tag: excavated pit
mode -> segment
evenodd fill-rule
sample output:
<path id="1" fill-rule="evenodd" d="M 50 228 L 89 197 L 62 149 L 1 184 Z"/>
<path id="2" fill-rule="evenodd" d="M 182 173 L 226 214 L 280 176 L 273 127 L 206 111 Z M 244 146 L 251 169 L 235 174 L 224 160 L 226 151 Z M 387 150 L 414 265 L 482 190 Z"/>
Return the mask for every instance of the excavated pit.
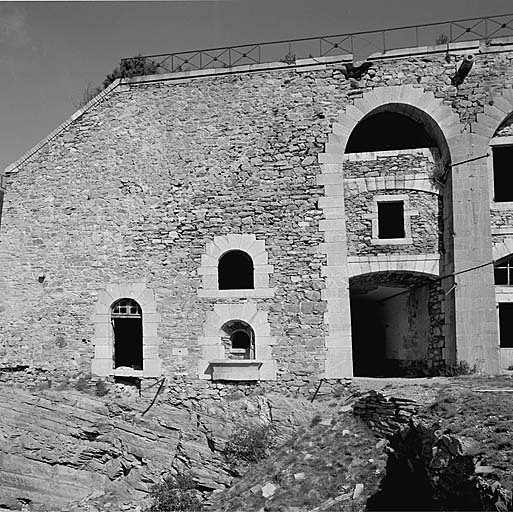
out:
<path id="1" fill-rule="evenodd" d="M 366 507 L 367 511 L 504 511 L 513 509 L 510 492 L 500 486 L 500 482 L 482 478 L 479 466 L 476 462 L 475 444 L 447 434 L 440 434 L 438 424 L 429 427 L 412 418 L 408 427 L 391 437 L 387 450 L 389 454 L 386 467 L 386 473 L 380 485 L 380 490 L 368 499 Z"/>

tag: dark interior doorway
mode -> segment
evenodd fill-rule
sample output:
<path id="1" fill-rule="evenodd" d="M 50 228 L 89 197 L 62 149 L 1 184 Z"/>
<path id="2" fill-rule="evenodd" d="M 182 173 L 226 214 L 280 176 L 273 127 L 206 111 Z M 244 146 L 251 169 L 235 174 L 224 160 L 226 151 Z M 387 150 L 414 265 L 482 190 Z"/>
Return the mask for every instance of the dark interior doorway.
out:
<path id="1" fill-rule="evenodd" d="M 371 300 L 360 298 L 357 296 L 351 296 L 351 316 L 353 359 L 353 370 L 355 376 L 379 376 L 385 374 L 385 330 L 382 319 L 379 303 Z"/>
<path id="2" fill-rule="evenodd" d="M 122 367 L 129 367 L 138 370 L 143 370 L 143 343 L 142 312 L 138 303 L 131 299 L 121 299 L 112 306 L 111 313 L 111 320 L 113 329 L 114 343 L 114 364 L 115 368 Z"/>
<path id="3" fill-rule="evenodd" d="M 430 293 L 430 278 L 426 275 L 404 272 L 388 271 L 353 276 L 350 280 L 350 295 L 353 365 L 354 375 L 364 377 L 391 377 L 414 376 L 425 362 L 431 335 L 431 321 L 429 301 Z"/>

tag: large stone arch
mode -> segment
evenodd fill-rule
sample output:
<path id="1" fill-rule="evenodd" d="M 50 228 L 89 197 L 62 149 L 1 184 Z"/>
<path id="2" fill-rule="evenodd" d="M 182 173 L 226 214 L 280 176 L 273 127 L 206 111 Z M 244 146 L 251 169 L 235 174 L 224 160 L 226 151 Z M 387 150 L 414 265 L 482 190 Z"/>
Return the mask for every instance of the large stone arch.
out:
<path id="1" fill-rule="evenodd" d="M 386 108 L 409 116 L 418 121 L 422 121 L 439 146 L 444 166 L 450 165 L 452 158 L 452 145 L 456 144 L 463 130 L 458 115 L 439 98 L 435 97 L 433 93 L 412 85 L 377 88 L 364 94 L 339 115 L 326 144 L 324 153 L 318 154 L 322 172 L 318 177 L 318 184 L 325 186 L 325 196 L 319 200 L 319 206 L 323 211 L 325 219 L 320 221 L 320 230 L 324 232 L 324 241 L 320 249 L 327 257 L 326 265 L 322 269 L 322 274 L 325 278 L 325 288 L 322 292 L 322 297 L 327 303 L 327 310 L 324 317 L 329 332 L 324 341 L 327 351 L 325 370 L 325 378 L 340 378 L 352 375 L 351 325 L 348 286 L 348 269 L 345 218 L 343 164 L 346 145 L 353 130 L 359 122 L 372 113 Z"/>
<path id="2" fill-rule="evenodd" d="M 405 114 L 417 121 L 422 121 L 437 142 L 441 150 L 444 161 L 450 160 L 448 152 L 448 146 L 453 139 L 461 134 L 461 126 L 459 116 L 439 98 L 435 97 L 433 93 L 411 85 L 381 87 L 364 94 L 362 98 L 358 98 L 339 115 L 328 140 L 324 155 L 328 156 L 323 163 L 334 163 L 341 162 L 348 139 L 356 125 L 370 114 L 385 109 Z"/>

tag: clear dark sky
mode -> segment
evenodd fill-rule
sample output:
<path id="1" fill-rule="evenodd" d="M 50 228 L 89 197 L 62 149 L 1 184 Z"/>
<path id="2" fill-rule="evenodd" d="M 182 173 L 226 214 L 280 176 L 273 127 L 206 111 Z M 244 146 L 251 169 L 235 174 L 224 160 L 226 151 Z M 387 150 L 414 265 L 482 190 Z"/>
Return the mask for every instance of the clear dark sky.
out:
<path id="1" fill-rule="evenodd" d="M 18 158 L 73 113 L 83 91 L 88 84 L 99 85 L 103 79 L 118 63 L 120 58 L 141 54 L 151 54 L 262 41 L 351 32 L 507 13 L 513 13 L 513 2 L 509 0 L 268 0 L 233 0 L 226 1 L 110 2 L 0 2 L 0 170 Z"/>

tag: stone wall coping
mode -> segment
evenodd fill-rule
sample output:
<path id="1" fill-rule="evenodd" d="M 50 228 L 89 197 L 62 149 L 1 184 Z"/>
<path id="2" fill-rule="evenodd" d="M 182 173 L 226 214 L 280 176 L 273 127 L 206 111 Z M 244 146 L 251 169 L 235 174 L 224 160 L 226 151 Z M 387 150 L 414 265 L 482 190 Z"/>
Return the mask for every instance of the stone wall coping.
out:
<path id="1" fill-rule="evenodd" d="M 282 69 L 295 69 L 304 71 L 300 68 L 311 67 L 322 69 L 321 65 L 343 62 L 353 62 L 355 57 L 351 54 L 328 56 L 302 59 L 298 59 L 293 63 L 276 62 L 236 66 L 228 68 L 219 68 L 166 73 L 134 77 L 122 80 L 122 84 L 134 85 L 165 81 L 190 79 L 232 74 L 264 71 Z M 454 52 L 460 53 L 461 51 L 480 50 L 480 41 L 468 41 L 439 45 L 404 48 L 373 53 L 365 60 L 378 60 L 428 54 Z M 497 39 L 504 39 L 506 44 L 513 43 L 513 38 L 506 37 Z"/>
<path id="2" fill-rule="evenodd" d="M 37 144 L 17 160 L 4 169 L 3 173 L 7 175 L 18 170 L 19 167 L 65 130 L 75 121 L 80 118 L 83 114 L 90 110 L 105 99 L 113 91 L 120 85 L 120 79 L 116 79 L 113 83 L 94 97 L 85 105 L 75 112 L 67 119 L 51 132 Z"/>

